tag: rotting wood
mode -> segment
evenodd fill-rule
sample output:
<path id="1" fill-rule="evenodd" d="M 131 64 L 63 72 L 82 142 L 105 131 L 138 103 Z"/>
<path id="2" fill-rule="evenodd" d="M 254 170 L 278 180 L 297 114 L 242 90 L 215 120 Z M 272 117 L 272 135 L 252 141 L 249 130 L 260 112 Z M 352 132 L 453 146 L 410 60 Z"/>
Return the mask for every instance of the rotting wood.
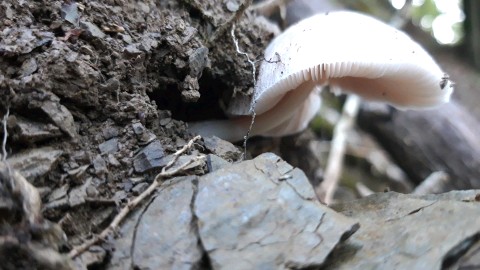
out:
<path id="1" fill-rule="evenodd" d="M 361 127 L 372 133 L 415 183 L 420 183 L 433 172 L 442 171 L 449 175 L 449 179 L 441 191 L 448 191 L 454 189 L 471 189 L 480 187 L 480 140 L 478 140 L 478 131 L 480 131 L 480 123 L 475 119 L 458 103 L 453 101 L 436 109 L 416 112 L 412 111 L 399 111 L 393 110 L 388 114 L 389 109 L 385 107 L 380 108 L 370 105 L 364 105 L 359 116 L 359 123 Z"/>

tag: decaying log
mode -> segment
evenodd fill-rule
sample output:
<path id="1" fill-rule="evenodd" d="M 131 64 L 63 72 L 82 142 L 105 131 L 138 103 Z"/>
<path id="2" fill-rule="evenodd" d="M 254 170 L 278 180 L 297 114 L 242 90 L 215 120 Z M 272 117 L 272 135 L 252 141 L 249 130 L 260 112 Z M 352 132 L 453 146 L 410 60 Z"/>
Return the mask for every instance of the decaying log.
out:
<path id="1" fill-rule="evenodd" d="M 462 106 L 455 102 L 451 102 L 433 110 L 419 111 L 396 111 L 385 106 L 375 105 L 368 103 L 364 105 L 359 116 L 359 122 L 360 126 L 373 134 L 405 171 L 414 182 L 419 183 L 432 173 L 441 170 L 450 176 L 448 182 L 444 184 L 443 190 L 480 188 L 480 123 L 469 114 Z"/>

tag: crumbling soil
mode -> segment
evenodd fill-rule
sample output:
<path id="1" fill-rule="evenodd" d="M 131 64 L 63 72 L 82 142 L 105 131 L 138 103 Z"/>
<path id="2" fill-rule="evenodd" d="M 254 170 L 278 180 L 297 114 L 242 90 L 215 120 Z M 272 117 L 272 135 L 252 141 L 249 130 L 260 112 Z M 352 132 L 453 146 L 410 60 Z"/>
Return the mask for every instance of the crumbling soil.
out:
<path id="1" fill-rule="evenodd" d="M 209 118 L 222 118 L 232 96 L 252 93 L 252 67 L 245 57 L 237 53 L 231 34 L 232 25 L 242 51 L 246 51 L 251 59 L 260 60 L 263 49 L 274 34 L 266 22 L 249 13 L 241 15 L 242 3 L 234 0 L 90 1 L 22 1 L 4 0 L 0 5 L 0 116 L 6 118 L 7 132 L 0 131 L 2 137 L 7 136 L 6 151 L 14 169 L 21 172 L 28 182 L 39 189 L 43 205 L 43 219 L 35 222 L 44 225 L 34 229 L 22 214 L 22 201 L 11 194 L 14 189 L 8 182 L 9 174 L 2 174 L 0 209 L 2 213 L 1 237 L 12 241 L 0 241 L 6 269 L 14 269 L 31 260 L 48 268 L 53 262 L 28 255 L 33 249 L 31 243 L 38 245 L 38 249 L 48 247 L 54 252 L 67 252 L 107 226 L 119 209 L 128 199 L 144 190 L 163 166 L 158 160 L 173 153 L 190 139 L 185 122 Z M 45 241 L 45 235 L 50 235 L 52 230 L 58 235 L 66 234 L 67 239 Z M 199 142 L 190 152 L 209 152 Z M 144 149 L 153 142 L 155 148 L 149 153 Z M 108 240 L 102 247 L 108 251 Z"/>

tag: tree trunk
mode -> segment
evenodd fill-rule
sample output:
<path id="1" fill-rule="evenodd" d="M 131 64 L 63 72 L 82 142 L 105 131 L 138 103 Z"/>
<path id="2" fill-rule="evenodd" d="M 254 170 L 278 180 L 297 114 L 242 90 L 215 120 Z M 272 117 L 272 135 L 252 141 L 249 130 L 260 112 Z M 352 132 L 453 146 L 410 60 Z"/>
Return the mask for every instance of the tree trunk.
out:
<path id="1" fill-rule="evenodd" d="M 480 188 L 480 141 L 477 136 L 480 129 L 480 123 L 469 114 L 462 106 L 455 102 L 452 102 L 434 110 L 424 111 L 403 111 L 389 110 L 386 106 L 378 107 L 366 103 L 359 116 L 359 124 L 373 134 L 405 171 L 414 182 L 419 183 L 436 171 L 443 171 L 450 176 L 448 182 L 444 185 L 443 190 Z"/>

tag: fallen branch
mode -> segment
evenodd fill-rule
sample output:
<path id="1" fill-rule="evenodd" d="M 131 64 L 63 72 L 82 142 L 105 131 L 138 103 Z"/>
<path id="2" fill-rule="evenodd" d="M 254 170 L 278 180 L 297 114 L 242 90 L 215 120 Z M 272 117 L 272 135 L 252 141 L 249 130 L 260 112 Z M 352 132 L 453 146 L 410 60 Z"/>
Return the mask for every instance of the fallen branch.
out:
<path id="1" fill-rule="evenodd" d="M 438 108 L 419 112 L 411 111 L 405 111 L 401 112 L 393 111 L 393 115 L 384 106 L 368 105 L 362 106 L 362 112 L 359 117 L 359 123 L 360 127 L 371 134 L 380 142 L 382 146 L 405 172 L 414 184 L 426 183 L 420 185 L 415 193 L 429 185 L 436 189 L 427 188 L 427 193 L 440 193 L 453 190 L 476 189 L 480 188 L 480 142 L 477 137 L 480 129 L 480 122 L 472 116 L 470 111 L 454 100 Z M 439 174 L 431 174 L 437 171 L 442 171 L 450 177 L 437 178 Z"/>
<path id="2" fill-rule="evenodd" d="M 344 153 L 345 153 L 347 137 L 349 132 L 352 127 L 359 109 L 360 101 L 360 97 L 353 95 L 349 95 L 345 103 L 341 117 L 334 129 L 333 138 L 324 175 L 324 178 L 320 185 L 316 187 L 316 193 L 319 200 L 327 204 L 327 205 L 331 203 L 340 178 L 341 173 L 343 166 Z"/>
<path id="3" fill-rule="evenodd" d="M 9 115 L 9 109 L 7 106 L 7 110 L 6 113 L 3 118 L 2 122 L 3 130 L 2 149 L 2 161 L 5 162 L 7 157 L 6 144 L 8 135 L 7 130 L 7 122 Z"/>
<path id="4" fill-rule="evenodd" d="M 286 29 L 287 23 L 286 19 L 287 11 L 287 4 L 293 0 L 266 0 L 253 5 L 248 10 L 252 10 L 266 17 L 268 17 L 272 15 L 278 9 L 282 23 L 282 27 Z"/>
<path id="5" fill-rule="evenodd" d="M 276 10 L 277 9 L 286 9 L 286 5 L 293 0 L 267 0 L 255 4 L 250 7 L 249 10 L 253 10 L 257 12 L 266 17 L 268 17 L 272 15 Z M 283 16 L 282 19 L 284 19 Z"/>
<path id="6" fill-rule="evenodd" d="M 95 236 L 81 245 L 74 248 L 70 251 L 69 256 L 72 259 L 84 252 L 93 245 L 107 238 L 111 234 L 116 231 L 120 224 L 127 215 L 147 197 L 151 195 L 162 183 L 160 180 L 176 175 L 183 171 L 191 164 L 204 158 L 204 156 L 197 157 L 186 162 L 177 168 L 169 170 L 183 153 L 193 146 L 194 142 L 200 139 L 200 136 L 197 136 L 192 139 L 181 149 L 174 153 L 174 157 L 162 170 L 155 178 L 152 183 L 147 189 L 134 199 L 128 202 L 117 215 L 113 220 L 108 227 L 104 229 L 101 233 Z"/>

